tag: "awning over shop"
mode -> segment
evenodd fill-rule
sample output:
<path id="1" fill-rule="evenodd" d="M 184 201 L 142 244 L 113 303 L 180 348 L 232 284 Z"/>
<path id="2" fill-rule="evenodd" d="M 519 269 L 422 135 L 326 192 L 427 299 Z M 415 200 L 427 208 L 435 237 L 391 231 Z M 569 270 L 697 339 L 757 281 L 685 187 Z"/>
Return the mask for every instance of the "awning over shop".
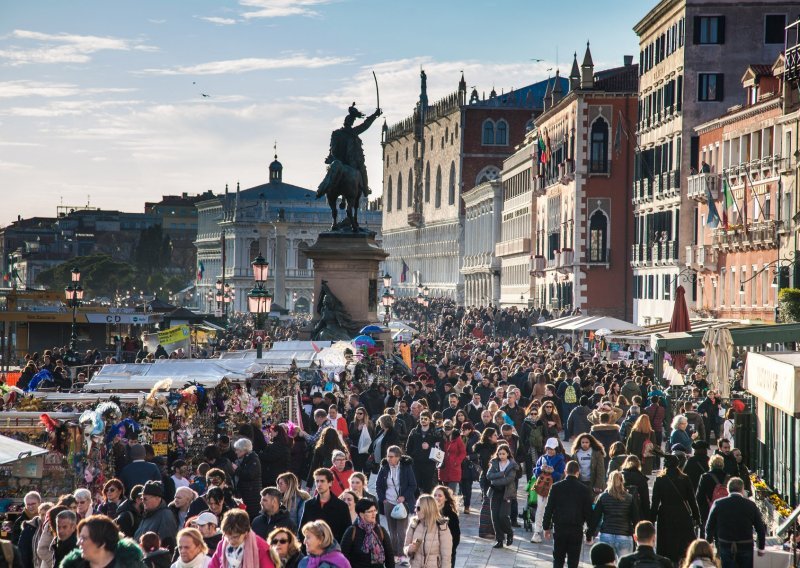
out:
<path id="1" fill-rule="evenodd" d="M 593 331 L 601 329 L 622 330 L 641 330 L 641 327 L 629 322 L 608 316 L 584 316 L 582 318 L 569 322 L 554 328 L 563 331 Z"/>
<path id="2" fill-rule="evenodd" d="M 537 323 L 536 326 L 542 328 L 547 328 L 560 329 L 560 325 L 561 326 L 584 318 L 586 316 L 580 315 L 574 316 L 568 316 L 556 319 L 546 321 L 541 323 Z"/>
<path id="3" fill-rule="evenodd" d="M 42 448 L 23 442 L 14 439 L 6 436 L 0 435 L 0 465 L 14 462 L 23 459 L 48 453 L 47 449 Z"/>
<path id="4" fill-rule="evenodd" d="M 749 353 L 746 362 L 744 381 L 745 389 L 762 401 L 787 413 L 793 415 L 800 413 L 800 353 L 792 352 L 788 353 Z"/>

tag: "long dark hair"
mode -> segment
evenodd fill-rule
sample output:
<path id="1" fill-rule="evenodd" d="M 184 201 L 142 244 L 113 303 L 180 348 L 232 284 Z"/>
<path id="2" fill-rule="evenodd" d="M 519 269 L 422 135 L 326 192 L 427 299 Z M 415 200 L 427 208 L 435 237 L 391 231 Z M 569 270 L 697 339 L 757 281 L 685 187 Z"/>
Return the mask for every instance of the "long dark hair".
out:
<path id="1" fill-rule="evenodd" d="M 444 485 L 437 485 L 431 493 L 433 495 L 437 490 L 441 490 L 445 498 L 445 503 L 443 507 L 443 512 L 448 510 L 454 513 L 458 512 L 457 511 L 457 507 L 452 492 L 450 488 Z"/>
<path id="2" fill-rule="evenodd" d="M 490 441 L 491 436 L 498 434 L 496 429 L 492 427 L 487 427 L 482 431 L 479 441 L 480 443 L 487 444 L 492 443 L 491 439 Z"/>
<path id="3" fill-rule="evenodd" d="M 282 425 L 279 424 L 274 427 L 275 434 L 272 438 L 272 443 L 283 446 L 291 446 L 291 441 L 285 429 Z"/>
<path id="4" fill-rule="evenodd" d="M 315 449 L 324 449 L 331 453 L 337 449 L 343 451 L 346 455 L 348 452 L 341 440 L 337 430 L 331 427 L 325 427 L 322 432 L 316 444 Z"/>
<path id="5" fill-rule="evenodd" d="M 595 437 L 587 433 L 585 433 L 578 436 L 575 440 L 570 453 L 574 455 L 577 451 L 581 449 L 581 441 L 584 439 L 589 439 L 591 450 L 598 452 L 605 457 L 605 449 Z"/>

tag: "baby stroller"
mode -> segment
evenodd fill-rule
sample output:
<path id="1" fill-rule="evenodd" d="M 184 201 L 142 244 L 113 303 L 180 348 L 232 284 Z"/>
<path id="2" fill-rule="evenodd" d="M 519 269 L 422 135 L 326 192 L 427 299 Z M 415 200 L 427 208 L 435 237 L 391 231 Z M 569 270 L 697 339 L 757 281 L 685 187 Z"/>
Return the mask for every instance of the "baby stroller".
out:
<path id="1" fill-rule="evenodd" d="M 528 483 L 526 487 L 526 495 L 527 493 L 526 505 L 522 514 L 524 530 L 532 533 L 538 496 L 534 489 L 536 483 L 536 479 L 534 476 Z"/>

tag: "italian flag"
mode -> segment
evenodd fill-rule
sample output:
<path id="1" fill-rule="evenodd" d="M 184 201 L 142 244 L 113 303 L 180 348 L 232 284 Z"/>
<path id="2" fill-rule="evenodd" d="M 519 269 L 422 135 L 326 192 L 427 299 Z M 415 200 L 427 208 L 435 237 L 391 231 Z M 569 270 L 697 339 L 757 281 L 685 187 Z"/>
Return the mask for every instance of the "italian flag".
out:
<path id="1" fill-rule="evenodd" d="M 727 230 L 729 226 L 729 216 L 728 212 L 731 207 L 735 206 L 735 200 L 727 180 L 723 178 L 723 189 L 722 212 L 722 217 L 723 227 Z"/>

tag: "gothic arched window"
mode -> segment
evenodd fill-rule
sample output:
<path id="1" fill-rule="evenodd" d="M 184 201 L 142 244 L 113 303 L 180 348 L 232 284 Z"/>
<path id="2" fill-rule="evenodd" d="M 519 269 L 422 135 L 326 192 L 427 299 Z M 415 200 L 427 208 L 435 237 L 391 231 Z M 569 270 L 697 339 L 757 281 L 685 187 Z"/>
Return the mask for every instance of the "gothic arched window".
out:
<path id="1" fill-rule="evenodd" d="M 392 212 L 393 197 L 392 180 L 391 175 L 388 180 L 387 187 L 386 204 L 386 208 L 387 212 Z"/>
<path id="2" fill-rule="evenodd" d="M 590 173 L 606 173 L 608 170 L 608 154 L 609 132 L 608 124 L 603 118 L 599 118 L 592 124 L 591 132 Z"/>
<path id="3" fill-rule="evenodd" d="M 396 208 L 398 211 L 401 210 L 403 201 L 402 202 L 403 192 L 403 182 L 402 173 L 398 173 L 397 190 L 397 195 Z"/>
<path id="4" fill-rule="evenodd" d="M 496 123 L 495 142 L 496 145 L 508 145 L 508 125 L 506 121 L 501 119 Z"/>
<path id="5" fill-rule="evenodd" d="M 435 195 L 435 207 L 438 208 L 441 206 L 442 196 L 442 176 L 441 167 L 437 166 L 436 178 Z"/>
<path id="6" fill-rule="evenodd" d="M 424 200 L 426 203 L 430 202 L 430 165 L 429 161 L 426 165 L 425 173 L 424 190 Z"/>
<path id="7" fill-rule="evenodd" d="M 608 219 L 602 211 L 598 210 L 590 217 L 589 252 L 589 262 L 608 262 Z"/>
<path id="8" fill-rule="evenodd" d="M 410 208 L 413 206 L 413 196 L 415 189 L 412 169 L 409 169 L 408 174 L 408 182 L 407 203 L 407 207 Z"/>
<path id="9" fill-rule="evenodd" d="M 490 119 L 486 119 L 483 124 L 482 145 L 494 145 L 495 141 L 495 127 L 494 122 Z"/>
<path id="10" fill-rule="evenodd" d="M 451 164 L 449 178 L 448 191 L 448 203 L 451 205 L 455 204 L 456 187 L 455 172 L 455 165 L 454 160 Z"/>

